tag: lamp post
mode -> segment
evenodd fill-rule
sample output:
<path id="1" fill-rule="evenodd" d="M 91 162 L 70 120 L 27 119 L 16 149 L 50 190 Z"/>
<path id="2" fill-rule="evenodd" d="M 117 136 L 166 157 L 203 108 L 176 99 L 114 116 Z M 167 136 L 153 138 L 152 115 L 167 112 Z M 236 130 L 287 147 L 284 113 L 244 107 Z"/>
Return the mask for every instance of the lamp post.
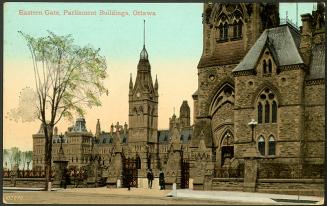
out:
<path id="1" fill-rule="evenodd" d="M 27 161 L 27 170 L 29 170 L 29 165 L 31 161 Z"/>
<path id="2" fill-rule="evenodd" d="M 248 124 L 250 127 L 251 125 L 252 133 L 252 137 L 251 142 L 253 145 L 254 141 L 254 129 L 257 124 L 258 124 L 253 118 Z"/>

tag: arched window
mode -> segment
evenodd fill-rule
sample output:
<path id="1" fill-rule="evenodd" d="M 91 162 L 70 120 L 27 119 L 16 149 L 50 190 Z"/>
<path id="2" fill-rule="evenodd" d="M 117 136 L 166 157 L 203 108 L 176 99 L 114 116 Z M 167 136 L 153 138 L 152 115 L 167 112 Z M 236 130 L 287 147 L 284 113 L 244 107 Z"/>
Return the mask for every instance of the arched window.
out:
<path id="1" fill-rule="evenodd" d="M 277 121 L 277 105 L 276 101 L 273 101 L 272 106 L 272 123 L 276 123 Z"/>
<path id="2" fill-rule="evenodd" d="M 136 169 L 141 169 L 141 161 L 139 155 L 136 159 Z"/>
<path id="3" fill-rule="evenodd" d="M 223 28 L 223 24 L 220 24 L 219 26 L 219 30 L 220 38 L 218 39 L 223 40 L 224 33 L 223 35 L 224 31 Z"/>
<path id="4" fill-rule="evenodd" d="M 272 62 L 270 58 L 268 61 L 268 69 L 269 73 L 272 73 Z"/>
<path id="5" fill-rule="evenodd" d="M 106 142 L 105 138 L 104 140 L 103 138 L 103 144 L 107 143 Z"/>
<path id="6" fill-rule="evenodd" d="M 227 40 L 228 36 L 228 24 L 226 21 L 224 24 L 220 24 L 219 26 L 220 36 L 220 40 L 224 40 L 223 41 Z"/>
<path id="7" fill-rule="evenodd" d="M 74 160 L 72 156 L 71 162 L 75 161 Z"/>
<path id="8" fill-rule="evenodd" d="M 269 123 L 270 111 L 270 106 L 268 101 L 266 101 L 265 106 L 265 123 Z"/>
<path id="9" fill-rule="evenodd" d="M 273 136 L 270 136 L 269 139 L 268 148 L 269 146 L 268 155 L 275 155 L 275 149 L 276 145 L 275 140 Z"/>
<path id="10" fill-rule="evenodd" d="M 112 139 L 111 140 L 110 138 L 109 143 L 112 143 Z"/>
<path id="11" fill-rule="evenodd" d="M 228 36 L 228 24 L 226 21 L 223 28 L 224 32 L 224 38 L 222 39 L 227 40 Z"/>
<path id="12" fill-rule="evenodd" d="M 233 28 L 233 37 L 238 39 L 239 38 L 243 37 L 242 36 L 242 22 L 240 19 L 238 22 L 234 21 Z"/>
<path id="13" fill-rule="evenodd" d="M 261 136 L 260 135 L 258 142 L 258 149 L 260 153 L 260 154 L 264 156 L 265 154 L 265 141 L 263 137 Z"/>
<path id="14" fill-rule="evenodd" d="M 78 157 L 76 157 L 76 161 L 78 164 Z"/>
<path id="15" fill-rule="evenodd" d="M 261 124 L 262 122 L 262 105 L 259 101 L 258 108 L 258 123 Z"/>
<path id="16" fill-rule="evenodd" d="M 263 73 L 266 74 L 267 72 L 267 68 L 266 70 L 267 66 L 266 60 L 263 60 Z"/>
<path id="17" fill-rule="evenodd" d="M 181 135 L 180 138 L 181 141 L 183 141 L 183 137 L 185 136 Z"/>

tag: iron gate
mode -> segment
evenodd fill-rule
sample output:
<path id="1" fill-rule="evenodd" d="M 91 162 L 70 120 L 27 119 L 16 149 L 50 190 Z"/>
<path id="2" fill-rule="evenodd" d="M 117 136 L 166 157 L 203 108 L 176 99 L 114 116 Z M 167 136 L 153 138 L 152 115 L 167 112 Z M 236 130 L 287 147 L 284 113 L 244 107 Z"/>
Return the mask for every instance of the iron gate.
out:
<path id="1" fill-rule="evenodd" d="M 190 163 L 184 160 L 182 161 L 181 170 L 181 187 L 182 189 L 187 188 L 189 188 L 189 177 L 190 177 L 189 173 Z"/>
<path id="2" fill-rule="evenodd" d="M 137 187 L 138 172 L 137 169 L 136 161 L 135 159 L 127 158 L 128 159 L 123 159 L 123 186 L 126 187 Z"/>

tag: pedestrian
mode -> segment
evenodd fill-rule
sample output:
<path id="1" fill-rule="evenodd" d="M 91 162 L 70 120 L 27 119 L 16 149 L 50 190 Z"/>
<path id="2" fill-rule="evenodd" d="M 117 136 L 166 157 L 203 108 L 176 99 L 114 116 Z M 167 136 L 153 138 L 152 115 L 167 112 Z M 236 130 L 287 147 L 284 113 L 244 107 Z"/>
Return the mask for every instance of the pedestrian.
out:
<path id="1" fill-rule="evenodd" d="M 148 186 L 150 190 L 152 188 L 153 174 L 151 168 L 150 170 L 148 170 L 147 176 L 148 182 Z"/>
<path id="2" fill-rule="evenodd" d="M 131 188 L 131 182 L 132 180 L 131 175 L 132 174 L 128 173 L 127 178 L 127 184 L 129 192 Z"/>
<path id="3" fill-rule="evenodd" d="M 164 174 L 162 170 L 160 170 L 159 175 L 159 180 L 160 190 L 165 190 L 165 185 Z"/>

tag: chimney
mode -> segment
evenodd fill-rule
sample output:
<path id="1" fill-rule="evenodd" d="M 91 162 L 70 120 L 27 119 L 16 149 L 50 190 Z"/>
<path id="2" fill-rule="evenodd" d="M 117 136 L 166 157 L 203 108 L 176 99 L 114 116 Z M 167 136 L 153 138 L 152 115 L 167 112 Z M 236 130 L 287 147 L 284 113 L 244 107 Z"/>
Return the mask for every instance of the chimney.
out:
<path id="1" fill-rule="evenodd" d="M 303 60 L 306 65 L 310 65 L 311 55 L 312 37 L 312 15 L 308 13 L 306 14 L 301 15 L 302 27 L 301 35 L 300 50 L 301 55 Z"/>

